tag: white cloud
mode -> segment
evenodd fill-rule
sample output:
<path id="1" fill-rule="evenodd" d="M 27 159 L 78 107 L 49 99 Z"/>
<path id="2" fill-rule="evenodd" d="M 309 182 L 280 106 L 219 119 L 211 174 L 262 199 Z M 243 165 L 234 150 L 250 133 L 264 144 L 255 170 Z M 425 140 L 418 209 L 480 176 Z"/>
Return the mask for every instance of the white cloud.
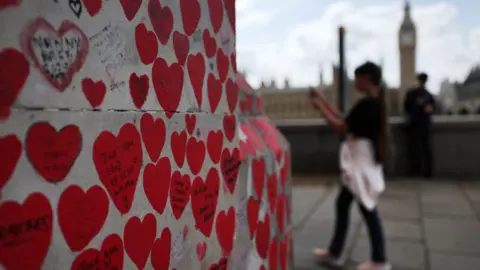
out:
<path id="1" fill-rule="evenodd" d="M 317 84 L 318 80 L 318 65 L 324 63 L 326 80 L 331 80 L 331 63 L 337 60 L 337 27 L 341 24 L 345 25 L 347 33 L 347 60 L 350 73 L 356 65 L 366 60 L 384 61 L 386 81 L 392 85 L 399 85 L 398 46 L 397 40 L 398 28 L 403 16 L 402 1 L 378 5 L 361 5 L 356 1 L 338 1 L 321 9 L 325 10 L 320 18 L 305 21 L 298 17 L 298 23 L 283 31 L 285 38 L 261 44 L 241 41 L 249 39 L 239 38 L 238 53 L 239 68 L 248 70 L 248 79 L 254 86 L 258 86 L 261 79 L 275 79 L 280 85 L 285 77 L 289 77 L 293 85 Z M 430 87 L 437 92 L 441 81 L 445 76 L 451 79 L 462 80 L 473 64 L 480 61 L 480 26 L 476 29 L 471 29 L 469 33 L 463 34 L 456 29 L 452 22 L 458 15 L 458 10 L 454 5 L 444 2 L 413 7 L 413 18 L 417 26 L 417 68 L 430 74 L 431 80 Z M 241 20 L 248 18 L 245 14 L 259 9 L 252 0 L 242 0 L 248 8 L 240 9 L 244 16 L 239 18 L 238 24 L 242 24 Z M 256 25 L 251 25 L 251 31 L 255 31 Z M 273 28 L 278 26 L 266 25 Z"/>

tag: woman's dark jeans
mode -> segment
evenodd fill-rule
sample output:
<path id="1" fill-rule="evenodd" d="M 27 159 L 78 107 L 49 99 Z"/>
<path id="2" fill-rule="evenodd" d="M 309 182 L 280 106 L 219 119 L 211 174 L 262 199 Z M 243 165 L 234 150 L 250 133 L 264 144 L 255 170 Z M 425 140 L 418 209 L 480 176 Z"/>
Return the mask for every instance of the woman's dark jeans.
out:
<path id="1" fill-rule="evenodd" d="M 347 235 L 350 215 L 351 204 L 354 199 L 354 196 L 346 187 L 342 186 L 336 201 L 336 217 L 334 233 L 329 250 L 332 256 L 339 258 L 343 250 Z M 372 261 L 374 262 L 381 263 L 386 262 L 385 249 L 385 244 L 382 225 L 377 209 L 369 210 L 364 207 L 360 202 L 359 207 L 368 229 L 370 239 L 372 255 Z"/>

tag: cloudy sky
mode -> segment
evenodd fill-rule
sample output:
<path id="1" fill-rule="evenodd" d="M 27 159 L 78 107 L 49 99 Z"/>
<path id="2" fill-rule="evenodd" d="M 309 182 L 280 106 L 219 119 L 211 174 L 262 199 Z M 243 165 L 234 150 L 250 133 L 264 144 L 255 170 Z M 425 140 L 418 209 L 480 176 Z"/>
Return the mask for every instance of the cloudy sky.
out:
<path id="1" fill-rule="evenodd" d="M 337 62 L 337 26 L 342 23 L 347 29 L 347 62 L 349 74 L 353 73 L 354 66 L 368 59 L 378 62 L 383 61 L 385 69 L 384 77 L 389 85 L 395 86 L 399 84 L 399 67 L 397 35 L 399 25 L 403 17 L 404 0 L 261 0 L 237 0 L 237 45 L 239 70 L 246 70 L 248 81 L 255 87 L 259 86 L 261 80 L 269 81 L 273 79 L 282 87 L 284 80 L 288 76 L 292 85 L 300 86 L 318 83 L 320 65 L 323 67 L 326 82 L 330 82 L 332 77 L 332 63 Z M 477 14 L 480 9 L 480 0 L 412 0 L 412 17 L 417 26 L 417 69 L 429 73 L 431 78 L 429 86 L 433 92 L 437 92 L 441 81 L 445 78 L 453 80 L 463 80 L 473 65 L 480 64 L 480 19 Z"/>

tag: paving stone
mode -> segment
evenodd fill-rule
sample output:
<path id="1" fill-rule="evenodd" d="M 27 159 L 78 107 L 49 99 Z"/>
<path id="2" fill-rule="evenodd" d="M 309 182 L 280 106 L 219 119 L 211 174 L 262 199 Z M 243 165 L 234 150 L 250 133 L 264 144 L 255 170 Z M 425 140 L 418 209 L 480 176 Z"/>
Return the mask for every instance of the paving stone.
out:
<path id="1" fill-rule="evenodd" d="M 296 210 L 292 212 L 292 217 L 294 224 L 300 221 L 310 210 L 314 205 L 318 199 L 330 192 L 329 188 L 321 187 L 294 187 L 292 194 L 292 208 Z"/>
<path id="2" fill-rule="evenodd" d="M 423 244 L 400 241 L 389 240 L 387 244 L 387 254 L 389 261 L 394 265 L 394 269 L 403 268 L 413 269 L 424 270 L 426 266 L 426 262 L 424 248 Z M 351 260 L 358 263 L 359 262 L 370 260 L 370 246 L 368 238 L 361 236 L 358 240 L 354 249 L 351 256 Z"/>
<path id="3" fill-rule="evenodd" d="M 381 216 L 385 218 L 385 219 L 390 218 L 402 220 L 419 220 L 421 216 L 418 200 L 391 198 L 382 198 L 379 203 L 379 207 Z"/>
<path id="4" fill-rule="evenodd" d="M 475 211 L 472 209 L 471 205 L 467 201 L 462 199 L 463 200 L 457 200 L 445 201 L 439 200 L 434 202 L 430 201 L 422 203 L 422 210 L 426 217 L 451 217 L 456 216 L 466 218 L 471 218 L 475 219 L 476 217 Z"/>
<path id="5" fill-rule="evenodd" d="M 461 186 L 469 199 L 473 201 L 480 201 L 480 182 L 466 182 L 461 184 Z"/>
<path id="6" fill-rule="evenodd" d="M 426 244 L 431 251 L 441 251 L 464 252 L 469 252 L 480 253 L 480 222 L 475 220 L 448 219 L 442 218 L 425 218 L 424 220 Z"/>
<path id="7" fill-rule="evenodd" d="M 383 224 L 385 236 L 388 242 L 389 239 L 399 239 L 397 238 L 418 242 L 423 242 L 422 232 L 422 228 L 420 224 L 416 222 L 409 222 L 393 221 L 383 220 Z M 362 225 L 361 235 L 368 237 L 367 230 L 365 225 Z"/>
<path id="8" fill-rule="evenodd" d="M 480 269 L 480 257 L 470 256 L 453 255 L 437 253 L 430 253 L 429 258 L 430 256 L 430 270 L 451 270 L 455 269 L 462 270 L 476 270 Z"/>

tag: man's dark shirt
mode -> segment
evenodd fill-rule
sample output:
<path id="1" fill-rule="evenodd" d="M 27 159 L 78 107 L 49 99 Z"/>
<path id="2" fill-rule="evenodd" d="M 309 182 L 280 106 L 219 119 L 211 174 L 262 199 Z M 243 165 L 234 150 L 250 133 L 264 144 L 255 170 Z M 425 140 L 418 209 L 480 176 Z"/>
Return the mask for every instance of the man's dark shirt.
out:
<path id="1" fill-rule="evenodd" d="M 404 106 L 404 110 L 406 118 L 406 126 L 410 131 L 427 132 L 430 130 L 431 122 L 431 115 L 435 109 L 435 101 L 433 95 L 428 92 L 424 87 L 418 87 L 413 89 L 408 92 L 405 98 Z M 425 108 L 429 105 L 432 107 L 432 112 L 430 113 L 425 112 Z"/>

